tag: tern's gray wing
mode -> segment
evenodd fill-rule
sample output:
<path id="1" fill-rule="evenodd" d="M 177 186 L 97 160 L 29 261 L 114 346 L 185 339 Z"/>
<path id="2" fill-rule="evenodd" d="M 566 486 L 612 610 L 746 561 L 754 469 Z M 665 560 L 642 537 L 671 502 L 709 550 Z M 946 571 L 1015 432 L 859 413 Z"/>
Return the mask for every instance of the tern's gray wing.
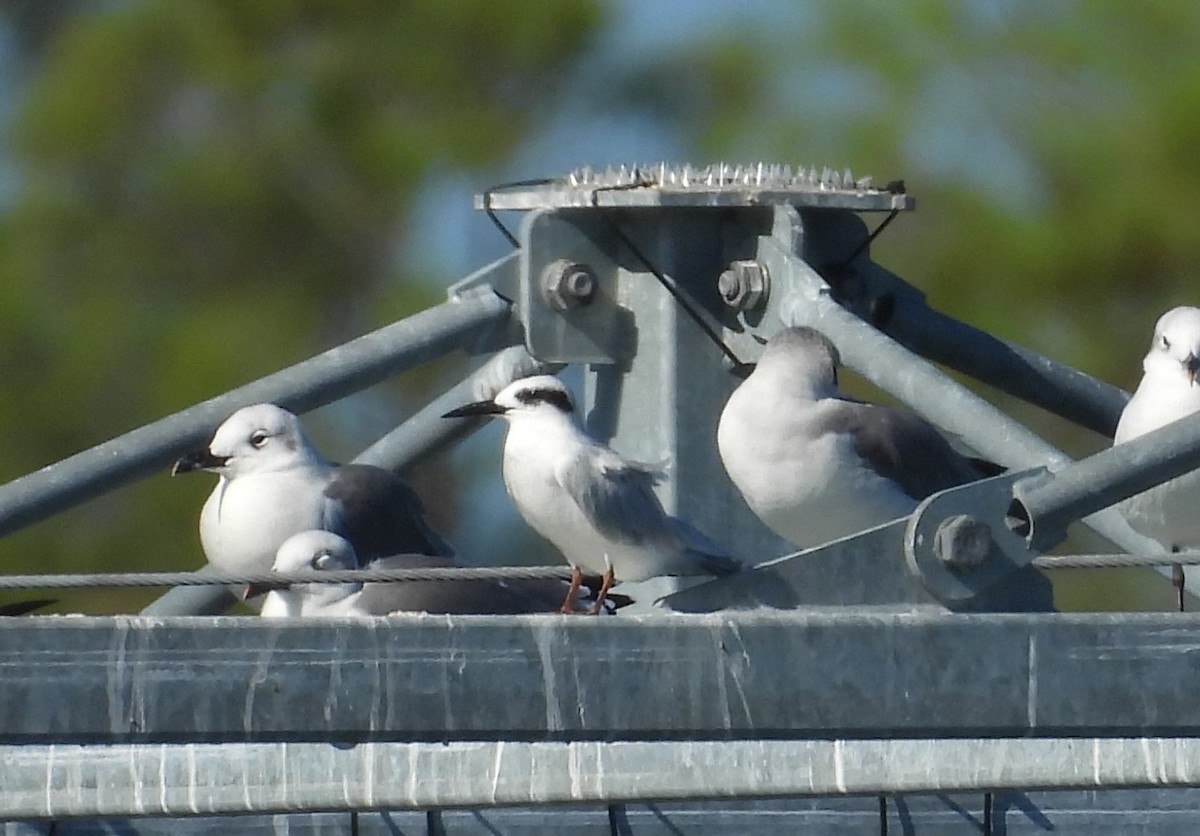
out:
<path id="1" fill-rule="evenodd" d="M 568 494 L 601 534 L 612 541 L 632 545 L 663 545 L 664 538 L 672 539 L 678 536 L 666 522 L 666 517 L 652 487 L 657 477 L 653 471 L 627 462 L 615 453 L 597 445 L 584 445 L 577 455 L 564 459 L 556 470 L 557 479 Z"/>
<path id="2" fill-rule="evenodd" d="M 908 410 L 851 401 L 837 401 L 823 415 L 819 431 L 845 433 L 852 437 L 855 450 L 868 466 L 880 475 L 894 482 L 912 499 L 921 500 L 933 493 L 982 478 L 986 475 L 975 468 L 968 459 L 953 449 L 947 440 L 922 418 Z"/>
<path id="3" fill-rule="evenodd" d="M 425 554 L 452 557 L 455 550 L 427 523 L 421 499 L 403 480 L 388 470 L 368 465 L 349 464 L 337 467 L 323 493 L 330 501 L 327 527 L 350 540 L 363 564 L 378 557 L 403 553 Z"/>
<path id="4" fill-rule="evenodd" d="M 597 445 L 584 447 L 579 455 L 564 461 L 556 471 L 559 482 L 601 534 L 614 542 L 654 548 L 664 552 L 681 551 L 693 560 L 701 570 L 717 575 L 739 572 L 743 566 L 723 549 L 686 523 L 665 513 L 652 488 L 662 474 L 657 470 L 627 462 L 615 453 Z"/>
<path id="5" fill-rule="evenodd" d="M 383 615 L 394 612 L 424 612 L 432 614 L 514 614 L 558 611 L 567 587 L 560 582 L 526 581 L 500 582 L 484 580 L 451 581 L 414 581 L 394 583 L 368 583 L 356 597 L 354 609 L 362 614 Z M 442 557 L 408 554 L 393 556 L 372 562 L 369 568 L 394 569 L 408 569 L 455 566 L 455 562 Z"/>

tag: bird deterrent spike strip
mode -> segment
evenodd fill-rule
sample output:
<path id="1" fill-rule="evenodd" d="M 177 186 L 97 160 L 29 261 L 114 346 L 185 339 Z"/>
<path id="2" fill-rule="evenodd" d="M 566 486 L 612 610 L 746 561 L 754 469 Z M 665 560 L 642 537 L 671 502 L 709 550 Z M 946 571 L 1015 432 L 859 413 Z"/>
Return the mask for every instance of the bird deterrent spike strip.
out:
<path id="1" fill-rule="evenodd" d="M 792 166 L 762 163 L 742 164 L 716 163 L 705 167 L 662 162 L 645 165 L 622 165 L 599 170 L 586 166 L 576 169 L 563 178 L 562 185 L 580 189 L 653 188 L 677 190 L 700 189 L 742 189 L 749 188 L 788 191 L 847 192 L 857 194 L 884 193 L 872 185 L 871 177 L 856 179 L 848 168 L 840 172 L 832 168 L 798 167 L 793 171 Z"/>
<path id="2" fill-rule="evenodd" d="M 742 164 L 720 162 L 705 166 L 664 162 L 640 165 L 622 165 L 600 168 L 585 165 L 561 177 L 537 182 L 524 181 L 498 186 L 476 197 L 476 208 L 492 211 L 566 208 L 705 207 L 727 207 L 778 205 L 859 211 L 899 211 L 915 209 L 915 200 L 907 193 L 902 180 L 894 180 L 878 188 L 870 177 L 856 178 L 848 168 L 840 171 L 829 167 L 780 165 L 761 162 Z"/>

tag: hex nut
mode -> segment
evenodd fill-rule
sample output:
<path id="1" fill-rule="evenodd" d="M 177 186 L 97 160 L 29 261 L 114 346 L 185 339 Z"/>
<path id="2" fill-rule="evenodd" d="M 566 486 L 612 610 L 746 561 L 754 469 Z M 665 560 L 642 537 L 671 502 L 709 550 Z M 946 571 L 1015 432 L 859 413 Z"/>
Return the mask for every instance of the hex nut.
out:
<path id="1" fill-rule="evenodd" d="M 562 312 L 588 305 L 594 299 L 597 288 L 597 280 L 595 274 L 588 265 L 566 259 L 559 259 L 545 266 L 541 279 L 541 290 L 543 299 L 550 308 Z"/>
<path id="2" fill-rule="evenodd" d="M 938 527 L 934 536 L 933 553 L 948 566 L 955 569 L 973 569 L 981 565 L 989 555 L 993 542 L 990 529 L 986 524 L 969 515 L 961 514 L 946 518 Z"/>
<path id="3" fill-rule="evenodd" d="M 731 263 L 729 267 L 718 276 L 718 291 L 727 306 L 740 311 L 751 311 L 764 304 L 769 294 L 769 277 L 765 266 L 754 260 L 739 260 Z"/>

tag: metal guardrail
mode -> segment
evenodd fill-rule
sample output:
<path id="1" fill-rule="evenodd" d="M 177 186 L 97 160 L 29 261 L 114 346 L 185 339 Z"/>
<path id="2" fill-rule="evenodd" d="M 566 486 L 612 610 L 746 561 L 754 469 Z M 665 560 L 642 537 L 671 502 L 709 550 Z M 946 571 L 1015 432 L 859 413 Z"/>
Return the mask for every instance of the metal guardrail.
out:
<path id="1" fill-rule="evenodd" d="M 1194 785 L 1200 781 L 1200 673 L 1187 660 L 1200 640 L 1200 619 L 1175 615 L 977 615 L 966 619 L 929 609 L 592 619 L 549 616 L 398 616 L 382 621 L 269 622 L 250 619 L 37 619 L 0 630 L 0 663 L 7 675 L 1 696 L 0 771 L 6 814 L 23 817 L 271 812 L 295 810 L 415 809 L 539 803 L 617 803 L 712 798 Z"/>

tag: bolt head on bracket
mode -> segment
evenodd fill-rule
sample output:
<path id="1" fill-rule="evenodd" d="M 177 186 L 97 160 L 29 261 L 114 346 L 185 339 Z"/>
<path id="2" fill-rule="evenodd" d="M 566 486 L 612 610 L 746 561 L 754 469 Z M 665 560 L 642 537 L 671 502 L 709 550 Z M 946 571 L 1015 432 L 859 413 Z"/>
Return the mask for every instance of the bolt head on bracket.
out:
<path id="1" fill-rule="evenodd" d="M 1038 553 L 1029 549 L 1024 537 L 1012 530 L 1007 515 L 1012 499 L 1013 484 L 1031 476 L 1036 471 L 1022 471 L 973 482 L 934 494 L 920 503 L 909 519 L 904 542 L 905 558 L 914 577 L 937 599 L 948 606 L 961 606 L 1032 561 Z"/>
<path id="2" fill-rule="evenodd" d="M 737 311 L 751 311 L 766 303 L 770 290 L 770 281 L 766 267 L 756 260 L 739 260 L 731 263 L 729 268 L 722 272 L 718 279 L 718 290 L 727 306 Z"/>
<path id="3" fill-rule="evenodd" d="M 541 290 L 544 301 L 554 310 L 565 311 L 588 305 L 595 297 L 597 285 L 596 275 L 588 265 L 566 259 L 559 259 L 547 265 L 541 274 Z"/>
<path id="4" fill-rule="evenodd" d="M 953 569 L 971 569 L 980 566 L 987 557 L 993 544 L 989 527 L 969 514 L 959 514 L 947 518 L 941 522 L 934 534 L 933 552 L 945 563 Z"/>

